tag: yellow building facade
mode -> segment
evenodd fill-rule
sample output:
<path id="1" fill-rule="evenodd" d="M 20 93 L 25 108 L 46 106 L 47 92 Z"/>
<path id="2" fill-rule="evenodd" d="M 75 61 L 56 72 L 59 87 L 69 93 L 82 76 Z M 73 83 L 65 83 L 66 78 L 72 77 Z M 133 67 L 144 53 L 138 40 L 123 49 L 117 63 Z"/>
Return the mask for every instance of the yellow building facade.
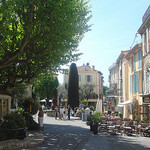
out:
<path id="1" fill-rule="evenodd" d="M 127 67 L 126 68 L 126 75 L 127 83 L 125 88 L 126 98 L 124 104 L 123 102 L 124 108 L 125 118 L 133 119 L 133 121 L 136 117 L 140 117 L 140 105 L 142 105 L 142 99 L 140 95 L 141 95 L 143 90 L 142 87 L 143 81 L 142 83 L 143 78 L 142 65 L 142 46 L 140 42 L 139 44 L 135 45 L 128 53 L 126 56 L 127 61 L 126 62 Z"/>
<path id="2" fill-rule="evenodd" d="M 93 86 L 93 96 L 88 99 L 88 102 L 95 102 L 93 103 L 97 102 L 97 98 L 102 99 L 103 95 L 103 76 L 102 76 L 103 74 L 99 71 L 95 69 L 95 66 L 90 66 L 88 62 L 87 64 L 83 64 L 82 66 L 77 67 L 79 79 L 79 86 L 87 83 L 88 84 L 92 84 Z M 69 74 L 64 74 L 64 83 L 67 85 L 68 84 Z"/>

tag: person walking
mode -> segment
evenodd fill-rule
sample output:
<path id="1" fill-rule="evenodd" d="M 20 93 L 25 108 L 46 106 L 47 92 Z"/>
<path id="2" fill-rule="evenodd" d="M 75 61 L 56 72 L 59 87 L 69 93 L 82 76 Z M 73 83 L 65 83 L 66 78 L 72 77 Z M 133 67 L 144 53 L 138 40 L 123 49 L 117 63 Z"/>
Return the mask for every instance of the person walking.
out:
<path id="1" fill-rule="evenodd" d="M 58 106 L 56 106 L 55 109 L 55 119 L 57 119 L 58 115 Z"/>
<path id="2" fill-rule="evenodd" d="M 42 107 L 40 107 L 38 115 L 38 122 L 41 130 L 42 128 L 43 130 L 44 125 L 43 127 L 43 121 L 44 113 Z"/>
<path id="3" fill-rule="evenodd" d="M 70 105 L 68 105 L 68 120 L 70 120 L 70 109 L 71 111 Z"/>
<path id="4" fill-rule="evenodd" d="M 64 111 L 63 113 L 63 107 L 61 107 L 60 110 L 60 119 L 62 120 L 64 118 L 63 115 Z"/>
<path id="5" fill-rule="evenodd" d="M 63 112 L 63 116 L 65 120 L 67 117 L 67 110 L 65 106 L 64 105 Z"/>

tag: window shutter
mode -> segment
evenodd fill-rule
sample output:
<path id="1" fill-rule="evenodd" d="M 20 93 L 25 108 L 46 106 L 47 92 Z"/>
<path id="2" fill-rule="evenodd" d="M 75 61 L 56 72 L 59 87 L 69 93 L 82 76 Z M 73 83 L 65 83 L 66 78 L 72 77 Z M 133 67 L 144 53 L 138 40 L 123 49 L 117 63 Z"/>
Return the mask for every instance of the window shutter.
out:
<path id="1" fill-rule="evenodd" d="M 132 93 L 132 87 L 133 89 L 132 84 L 132 75 L 130 75 L 130 93 Z"/>
<path id="2" fill-rule="evenodd" d="M 85 80 L 87 83 L 87 75 L 85 75 Z"/>
<path id="3" fill-rule="evenodd" d="M 140 51 L 138 51 L 138 67 L 140 67 Z"/>
<path id="4" fill-rule="evenodd" d="M 133 69 L 132 68 L 132 56 L 130 60 L 131 71 L 131 73 Z"/>
<path id="5" fill-rule="evenodd" d="M 90 76 L 90 82 L 94 81 L 93 80 L 93 76 L 91 74 Z"/>
<path id="6" fill-rule="evenodd" d="M 138 74 L 138 70 L 136 73 L 136 92 L 139 92 L 139 83 Z"/>
<path id="7" fill-rule="evenodd" d="M 136 93 L 136 75 L 134 71 L 134 93 Z"/>
<path id="8" fill-rule="evenodd" d="M 140 59 L 140 67 L 142 67 L 142 50 L 139 51 Z"/>
<path id="9" fill-rule="evenodd" d="M 138 51 L 138 67 L 140 68 L 142 65 L 142 51 L 140 51 L 142 50 Z"/>
<path id="10" fill-rule="evenodd" d="M 135 54 L 133 57 L 133 70 L 135 70 Z"/>

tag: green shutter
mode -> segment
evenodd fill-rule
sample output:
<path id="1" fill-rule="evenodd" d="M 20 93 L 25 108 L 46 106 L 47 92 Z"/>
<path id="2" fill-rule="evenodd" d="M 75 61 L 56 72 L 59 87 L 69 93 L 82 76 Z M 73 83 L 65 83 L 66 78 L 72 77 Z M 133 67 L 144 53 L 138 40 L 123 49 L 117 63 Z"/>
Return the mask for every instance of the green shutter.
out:
<path id="1" fill-rule="evenodd" d="M 133 86 L 132 85 L 132 75 L 130 75 L 130 93 L 132 93 Z"/>

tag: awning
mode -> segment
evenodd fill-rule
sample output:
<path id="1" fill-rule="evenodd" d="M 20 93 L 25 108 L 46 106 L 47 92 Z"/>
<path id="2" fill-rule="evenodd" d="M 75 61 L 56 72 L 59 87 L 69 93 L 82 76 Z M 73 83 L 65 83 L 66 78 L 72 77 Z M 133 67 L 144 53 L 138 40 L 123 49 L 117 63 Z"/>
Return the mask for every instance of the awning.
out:
<path id="1" fill-rule="evenodd" d="M 119 107 L 123 107 L 124 106 L 120 104 L 116 105 Z"/>
<path id="2" fill-rule="evenodd" d="M 132 103 L 132 100 L 127 100 L 129 101 L 126 101 L 122 103 L 118 104 L 120 105 L 124 105 Z"/>
<path id="3" fill-rule="evenodd" d="M 46 102 L 46 100 L 44 99 L 42 100 L 39 101 L 41 102 Z"/>
<path id="4" fill-rule="evenodd" d="M 141 97 L 150 97 L 150 94 L 140 94 Z"/>

